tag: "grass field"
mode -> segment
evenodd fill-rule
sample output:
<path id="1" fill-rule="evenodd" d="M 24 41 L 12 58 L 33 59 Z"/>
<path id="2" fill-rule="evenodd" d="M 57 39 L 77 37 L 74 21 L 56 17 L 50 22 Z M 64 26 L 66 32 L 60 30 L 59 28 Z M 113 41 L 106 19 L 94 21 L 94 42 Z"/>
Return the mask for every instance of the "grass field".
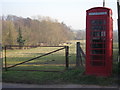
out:
<path id="1" fill-rule="evenodd" d="M 55 69 L 58 70 L 65 69 L 65 50 L 60 50 L 62 51 L 59 51 L 55 53 L 51 54 L 47 56 L 45 56 L 41 58 L 36 59 L 29 62 L 25 63 L 21 65 L 16 66 L 16 67 L 10 69 L 15 69 L 30 70 L 42 70 L 40 69 L 44 70 L 42 69 L 55 70 Z M 51 47 L 53 48 L 49 47 L 36 47 L 38 48 L 34 48 L 25 50 L 7 50 L 7 55 L 6 53 L 7 59 L 7 66 L 9 67 L 18 63 L 20 63 L 24 61 L 26 61 L 30 59 L 44 54 L 55 50 L 60 48 Z M 75 54 L 71 53 L 70 58 L 71 58 L 70 61 L 71 64 L 75 64 Z"/>
<path id="2" fill-rule="evenodd" d="M 40 70 L 42 69 L 43 71 L 44 67 L 43 67 L 44 65 L 46 70 L 48 67 L 48 70 L 56 70 L 54 69 L 60 70 L 64 70 L 65 68 L 65 49 L 60 51 L 59 51 L 55 53 L 45 56 L 41 58 L 36 59 L 29 62 L 25 63 L 21 65 L 19 65 L 16 67 L 10 69 L 15 69 L 30 70 L 32 69 L 33 70 Z M 7 67 L 9 67 L 16 64 L 20 63 L 24 61 L 26 61 L 32 58 L 42 55 L 46 53 L 48 53 L 55 50 L 62 48 L 60 47 L 38 47 L 36 48 L 24 49 L 20 49 L 16 50 L 18 49 L 9 50 L 11 49 L 7 50 L 6 56 L 7 58 Z M 76 42 L 78 41 L 71 41 L 70 40 L 71 44 L 67 44 L 69 47 L 69 63 L 70 67 L 71 67 L 75 66 L 76 62 Z M 82 45 L 80 45 L 84 48 L 82 49 L 85 49 L 85 44 L 83 43 L 86 41 L 81 41 L 81 44 L 84 44 L 84 46 Z M 5 66 L 5 62 L 3 62 L 3 65 L 5 68 L 4 64 Z M 4 52 L 3 55 L 4 57 Z M 33 66 L 33 69 L 32 68 Z M 60 69 L 61 68 L 63 69 Z"/>
<path id="3" fill-rule="evenodd" d="M 101 77 L 89 76 L 84 74 L 84 67 L 76 68 L 72 68 L 75 66 L 76 54 L 76 42 L 78 41 L 71 41 L 70 40 L 71 44 L 66 44 L 70 47 L 69 54 L 69 60 L 70 66 L 69 70 L 65 71 L 65 52 L 66 51 L 62 50 L 53 54 L 46 56 L 42 58 L 37 59 L 25 64 L 12 68 L 6 72 L 7 71 L 3 71 L 3 82 L 8 82 L 21 83 L 25 83 L 42 84 L 64 84 L 68 83 L 75 84 L 88 84 L 105 85 L 116 85 L 117 83 L 116 74 L 117 76 L 118 69 L 117 64 L 118 52 L 117 43 L 114 43 L 113 46 L 114 46 L 113 53 L 113 75 L 109 77 Z M 29 59 L 54 50 L 59 49 L 57 48 L 44 48 L 38 47 L 40 48 L 35 48 L 20 50 L 8 50 L 7 53 L 7 58 L 8 62 L 7 63 L 8 65 L 12 65 Z M 31 71 L 13 71 L 16 70 L 52 70 L 63 71 L 65 72 L 43 72 L 35 71 L 37 72 Z M 82 48 L 85 50 L 85 41 L 81 41 Z M 84 62 L 86 61 L 83 58 Z"/>

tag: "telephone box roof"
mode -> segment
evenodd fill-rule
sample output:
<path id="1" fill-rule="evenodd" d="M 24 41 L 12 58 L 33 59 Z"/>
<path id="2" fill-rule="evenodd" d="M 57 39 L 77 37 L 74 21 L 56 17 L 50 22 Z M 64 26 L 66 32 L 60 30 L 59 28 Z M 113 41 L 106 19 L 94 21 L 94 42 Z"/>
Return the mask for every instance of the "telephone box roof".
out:
<path id="1" fill-rule="evenodd" d="M 87 11 L 95 9 L 103 9 L 112 10 L 110 8 L 104 7 L 94 7 L 87 10 Z"/>

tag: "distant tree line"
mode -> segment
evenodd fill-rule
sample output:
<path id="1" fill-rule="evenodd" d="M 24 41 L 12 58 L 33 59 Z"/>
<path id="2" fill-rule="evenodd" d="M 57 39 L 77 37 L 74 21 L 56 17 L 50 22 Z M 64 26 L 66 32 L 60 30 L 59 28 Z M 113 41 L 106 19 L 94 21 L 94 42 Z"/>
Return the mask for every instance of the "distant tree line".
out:
<path id="1" fill-rule="evenodd" d="M 78 31 L 74 32 L 75 34 L 75 38 L 74 36 L 75 40 L 85 40 L 86 38 L 86 31 L 84 30 L 76 30 Z"/>
<path id="2" fill-rule="evenodd" d="M 66 42 L 68 40 L 70 40 L 74 38 L 74 35 L 71 29 L 65 24 L 63 22 L 61 23 L 56 20 L 52 19 L 49 17 L 43 17 L 37 16 L 33 19 L 29 18 L 18 17 L 13 15 L 9 15 L 7 16 L 2 16 L 1 20 L 2 22 L 2 44 L 5 45 L 14 45 L 18 44 L 33 45 L 43 44 L 52 45 L 57 45 L 61 43 Z"/>
<path id="3" fill-rule="evenodd" d="M 85 40 L 86 38 L 86 31 L 84 30 L 77 30 L 75 31 L 73 30 L 65 24 L 62 21 L 61 23 L 56 20 L 52 19 L 49 17 L 34 16 L 31 20 L 31 18 L 25 18 L 12 15 L 7 15 L 9 16 L 2 16 L 0 19 L 1 24 L 0 25 L 2 25 L 2 32 L 1 31 L 0 34 L 2 33 L 2 43 L 4 45 L 25 45 L 23 44 L 28 45 L 58 45 L 65 42 L 69 40 Z M 118 33 L 116 29 L 114 32 L 113 30 L 113 41 L 116 42 L 118 41 Z"/>

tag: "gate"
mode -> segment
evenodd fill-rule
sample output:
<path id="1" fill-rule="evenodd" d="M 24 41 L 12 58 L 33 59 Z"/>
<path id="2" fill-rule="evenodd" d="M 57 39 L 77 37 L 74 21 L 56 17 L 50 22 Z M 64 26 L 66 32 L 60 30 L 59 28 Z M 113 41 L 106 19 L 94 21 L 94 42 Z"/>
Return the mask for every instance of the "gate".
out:
<path id="1" fill-rule="evenodd" d="M 20 47 L 19 45 L 6 45 L 3 50 L 4 51 L 3 56 L 3 69 L 7 71 L 7 70 L 28 71 L 54 71 L 58 72 L 56 71 L 61 71 L 65 70 L 69 68 L 69 57 L 68 59 L 69 53 L 69 47 L 67 46 L 24 46 Z"/>

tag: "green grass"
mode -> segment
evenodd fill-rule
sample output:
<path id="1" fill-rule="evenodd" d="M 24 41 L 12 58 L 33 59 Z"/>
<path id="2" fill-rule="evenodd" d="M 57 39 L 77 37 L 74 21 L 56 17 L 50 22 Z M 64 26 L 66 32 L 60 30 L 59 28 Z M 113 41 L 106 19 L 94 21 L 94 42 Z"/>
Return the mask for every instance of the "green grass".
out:
<path id="1" fill-rule="evenodd" d="M 55 65 L 57 66 L 53 65 L 43 65 L 41 66 L 38 65 L 34 66 L 20 66 L 14 67 L 9 69 L 9 71 L 16 70 L 22 70 L 20 71 L 24 70 L 28 71 L 26 70 L 37 71 L 41 71 L 39 70 L 46 71 L 61 71 L 65 70 L 65 66 L 61 65 L 62 66 L 58 65 L 60 66 Z"/>
<path id="2" fill-rule="evenodd" d="M 84 68 L 77 68 L 73 70 L 69 70 L 64 72 L 34 72 L 30 71 L 32 72 L 20 71 L 11 71 L 3 72 L 3 82 L 21 83 L 36 84 L 85 84 L 94 85 L 92 84 L 97 85 L 115 85 L 117 81 L 118 80 L 113 79 L 112 75 L 111 77 L 103 77 L 89 76 L 84 74 Z"/>
<path id="3" fill-rule="evenodd" d="M 84 73 L 85 71 L 83 67 L 77 68 L 72 68 L 75 66 L 76 54 L 76 41 L 70 41 L 73 43 L 67 46 L 71 47 L 69 49 L 69 61 L 70 65 L 69 70 L 65 71 L 65 51 L 63 50 L 60 51 L 56 53 L 40 58 L 36 60 L 31 61 L 27 63 L 10 69 L 6 72 L 7 71 L 3 71 L 3 82 L 21 83 L 25 83 L 40 84 L 87 84 L 104 85 L 115 85 L 117 84 L 117 80 L 116 78 L 118 71 L 118 65 L 117 61 L 118 55 L 118 50 L 117 43 L 114 43 L 113 55 L 113 72 L 112 76 L 108 77 L 100 77 L 85 75 Z M 57 49 L 59 48 L 43 48 L 39 47 L 41 48 L 35 48 L 23 50 L 8 50 L 7 53 L 7 60 L 8 64 L 12 65 L 20 62 L 25 61 L 31 58 L 41 55 L 50 51 L 52 51 Z M 63 71 L 65 72 L 45 72 L 35 71 L 37 72 L 31 71 L 13 71 L 16 70 L 54 70 Z M 85 41 L 81 41 L 82 45 L 82 48 L 85 49 L 85 44 L 84 46 Z M 83 58 L 84 62 L 85 64 L 85 60 Z M 41 63 L 43 64 L 40 64 Z"/>
<path id="4" fill-rule="evenodd" d="M 65 49 L 52 54 L 39 58 L 26 63 L 18 66 L 13 69 L 17 68 L 16 69 L 20 68 L 18 69 L 23 70 L 24 70 L 24 68 L 31 70 L 30 69 L 34 70 L 33 69 L 37 70 L 39 68 L 34 68 L 36 64 L 40 66 L 39 69 L 39 70 L 42 69 L 43 71 L 43 67 L 41 68 L 42 63 L 43 65 L 46 64 L 44 67 L 46 68 L 44 69 L 53 70 L 60 70 L 58 69 L 57 68 L 57 66 L 61 66 L 61 64 L 63 65 L 62 70 L 64 66 L 64 70 L 65 68 L 65 50 Z M 44 54 L 58 49 L 62 47 L 36 47 L 38 48 L 22 49 L 23 50 L 19 49 L 7 50 L 7 67 L 9 67 L 16 64 L 26 61 L 30 59 Z M 76 55 L 75 44 L 69 45 L 70 48 L 69 49 L 69 63 L 72 68 L 73 64 L 75 66 Z M 55 66 L 52 66 L 56 68 L 50 68 L 52 67 L 50 66 L 51 64 Z M 5 64 L 5 62 L 2 63 Z M 4 52 L 3 55 L 4 57 Z M 26 68 L 25 66 L 26 64 Z M 49 65 L 50 67 L 48 67 Z"/>

